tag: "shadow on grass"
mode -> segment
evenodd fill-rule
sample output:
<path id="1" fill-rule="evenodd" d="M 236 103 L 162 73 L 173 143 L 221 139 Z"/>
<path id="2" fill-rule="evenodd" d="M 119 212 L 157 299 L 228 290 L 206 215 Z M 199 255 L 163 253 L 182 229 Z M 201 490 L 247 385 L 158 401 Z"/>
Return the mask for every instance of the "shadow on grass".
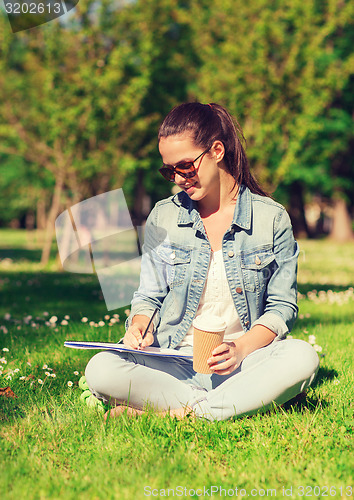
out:
<path id="1" fill-rule="evenodd" d="M 301 414 L 304 410 L 308 412 L 313 413 L 320 408 L 323 409 L 328 407 L 332 404 L 325 399 L 314 396 L 309 396 L 305 391 L 282 405 L 282 410 L 288 413 L 296 412 Z M 23 408 L 25 404 L 24 402 L 21 406 L 21 396 L 19 400 L 12 398 L 0 397 L 0 423 L 8 422 L 24 418 L 26 414 Z M 312 388 L 318 387 L 327 381 L 335 379 L 339 374 L 336 370 L 321 367 L 313 384 Z M 258 411 L 253 414 L 243 417 L 245 418 L 251 418 L 256 417 Z M 273 409 L 265 411 L 264 415 L 270 414 L 275 410 Z M 230 421 L 234 421 L 239 419 L 231 418 Z"/>
<path id="2" fill-rule="evenodd" d="M 0 403 L 0 423 L 12 422 L 16 419 L 23 419 L 26 415 L 23 409 L 17 402 L 16 400 L 12 400 L 2 396 Z"/>
<path id="3" fill-rule="evenodd" d="M 350 286 L 350 285 L 344 286 L 346 285 L 337 285 L 328 283 L 328 284 L 311 283 L 307 283 L 305 284 L 298 284 L 298 291 L 302 294 L 306 295 L 308 292 L 316 290 L 317 292 L 322 291 L 328 292 L 326 291 L 331 290 L 334 292 L 346 291 Z"/>
<path id="4" fill-rule="evenodd" d="M 322 398 L 311 396 L 304 392 L 298 395 L 284 404 L 282 406 L 285 411 L 294 410 L 300 412 L 305 409 L 308 411 L 313 412 L 319 407 L 324 408 L 328 407 L 330 403 Z M 322 386 L 326 381 L 332 380 L 338 377 L 338 372 L 333 369 L 324 367 L 320 367 L 318 371 L 317 375 L 311 387 L 313 389 Z"/>
<path id="5" fill-rule="evenodd" d="M 25 260 L 31 263 L 39 263 L 41 259 L 41 253 L 42 253 L 40 249 L 29 249 L 17 248 L 5 249 L 1 248 L 0 251 L 0 260 L 6 259 L 10 259 L 14 262 L 20 262 Z"/>
<path id="6" fill-rule="evenodd" d="M 328 407 L 332 404 L 322 398 L 313 397 L 309 397 L 309 396 L 301 392 L 299 395 L 282 405 L 282 407 L 285 412 L 292 412 L 301 413 L 305 410 L 313 414 L 319 407 L 323 409 Z"/>
<path id="7" fill-rule="evenodd" d="M 97 276 L 92 274 L 85 275 L 62 272 L 10 272 L 1 271 L 0 276 L 0 287 L 2 298 L 0 308 L 0 317 L 7 313 L 11 313 L 12 317 L 29 315 L 36 316 L 42 315 L 45 310 L 51 315 L 62 316 L 68 314 L 74 319 L 80 320 L 83 314 L 100 317 L 107 314 L 107 308 L 103 299 L 99 282 Z"/>
<path id="8" fill-rule="evenodd" d="M 318 387 L 322 385 L 329 380 L 332 380 L 338 377 L 338 375 L 339 375 L 337 371 L 333 369 L 324 367 L 320 367 L 318 371 L 317 375 L 311 387 L 313 388 Z"/>

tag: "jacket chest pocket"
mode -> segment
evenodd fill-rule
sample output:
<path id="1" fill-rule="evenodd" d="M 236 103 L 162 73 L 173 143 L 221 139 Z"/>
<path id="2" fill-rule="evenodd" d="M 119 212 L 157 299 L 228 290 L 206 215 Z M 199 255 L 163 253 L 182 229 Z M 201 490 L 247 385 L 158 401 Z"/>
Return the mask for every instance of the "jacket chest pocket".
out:
<path id="1" fill-rule="evenodd" d="M 245 290 L 252 292 L 265 288 L 271 276 L 277 267 L 274 254 L 271 247 L 267 248 L 263 247 L 249 251 L 241 252 L 240 256 L 241 262 L 241 267 Z"/>
<path id="2" fill-rule="evenodd" d="M 183 283 L 185 279 L 188 266 L 190 265 L 191 259 L 191 250 L 189 249 L 169 244 L 161 244 L 156 250 L 159 257 L 163 263 L 164 269 L 164 273 L 167 284 L 172 288 L 177 286 Z"/>

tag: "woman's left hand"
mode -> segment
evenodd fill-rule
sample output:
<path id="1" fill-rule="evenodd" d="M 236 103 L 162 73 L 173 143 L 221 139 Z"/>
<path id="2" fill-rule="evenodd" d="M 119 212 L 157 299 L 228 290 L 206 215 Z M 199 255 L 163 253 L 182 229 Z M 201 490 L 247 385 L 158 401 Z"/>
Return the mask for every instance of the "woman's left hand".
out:
<path id="1" fill-rule="evenodd" d="M 207 361 L 211 370 L 215 373 L 219 375 L 227 375 L 231 373 L 238 368 L 245 356 L 242 353 L 235 342 L 229 341 L 231 342 L 225 342 L 220 345 L 213 350 L 212 355 Z"/>

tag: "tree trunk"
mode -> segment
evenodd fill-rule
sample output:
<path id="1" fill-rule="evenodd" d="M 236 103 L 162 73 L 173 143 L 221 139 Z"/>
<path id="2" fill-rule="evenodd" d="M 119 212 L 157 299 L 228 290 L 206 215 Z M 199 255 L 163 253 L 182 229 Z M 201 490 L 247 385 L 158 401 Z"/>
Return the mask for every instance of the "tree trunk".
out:
<path id="1" fill-rule="evenodd" d="M 143 199 L 145 195 L 145 188 L 143 183 L 144 179 L 144 171 L 140 168 L 136 173 L 136 178 L 135 193 L 133 209 L 132 217 L 134 226 L 140 226 L 144 218 L 143 215 Z"/>
<path id="2" fill-rule="evenodd" d="M 37 229 L 42 230 L 44 230 L 46 226 L 46 220 L 45 205 L 45 201 L 42 197 L 40 200 L 39 198 L 37 202 L 36 213 L 36 221 Z"/>
<path id="3" fill-rule="evenodd" d="M 294 234 L 296 238 L 303 238 L 311 236 L 309 228 L 306 221 L 305 215 L 303 193 L 303 187 L 300 182 L 296 181 L 291 186 L 289 213 L 292 223 Z"/>
<path id="4" fill-rule="evenodd" d="M 342 198 L 338 198 L 334 200 L 333 209 L 333 214 L 332 225 L 330 233 L 330 238 L 339 242 L 344 242 L 348 241 L 353 240 L 354 236 L 352 228 L 352 223 L 348 209 L 348 208 L 345 202 Z"/>
<path id="5" fill-rule="evenodd" d="M 52 200 L 52 204 L 49 212 L 46 227 L 46 231 L 44 245 L 42 250 L 41 263 L 42 265 L 46 265 L 49 260 L 51 248 L 55 230 L 55 221 L 60 209 L 61 196 L 63 188 L 64 178 L 63 173 L 60 173 L 57 177 L 53 196 Z"/>
<path id="6" fill-rule="evenodd" d="M 31 231 L 34 229 L 35 219 L 34 213 L 31 211 L 27 211 L 25 218 L 25 225 L 26 231 Z"/>

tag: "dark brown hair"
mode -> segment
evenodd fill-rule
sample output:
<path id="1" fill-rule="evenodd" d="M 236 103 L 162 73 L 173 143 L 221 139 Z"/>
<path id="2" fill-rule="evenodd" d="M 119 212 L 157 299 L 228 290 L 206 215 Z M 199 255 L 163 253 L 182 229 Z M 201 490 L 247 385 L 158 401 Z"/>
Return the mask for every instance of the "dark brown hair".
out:
<path id="1" fill-rule="evenodd" d="M 160 127 L 158 135 L 158 140 L 164 137 L 190 132 L 196 145 L 204 149 L 211 147 L 214 141 L 219 140 L 224 144 L 225 149 L 224 162 L 228 171 L 235 180 L 234 186 L 243 184 L 247 186 L 251 192 L 264 196 L 269 196 L 260 186 L 250 172 L 248 160 L 242 142 L 246 143 L 241 127 L 222 106 L 215 103 L 206 104 L 202 104 L 198 102 L 192 102 L 179 105 L 172 109 L 165 118 Z"/>

